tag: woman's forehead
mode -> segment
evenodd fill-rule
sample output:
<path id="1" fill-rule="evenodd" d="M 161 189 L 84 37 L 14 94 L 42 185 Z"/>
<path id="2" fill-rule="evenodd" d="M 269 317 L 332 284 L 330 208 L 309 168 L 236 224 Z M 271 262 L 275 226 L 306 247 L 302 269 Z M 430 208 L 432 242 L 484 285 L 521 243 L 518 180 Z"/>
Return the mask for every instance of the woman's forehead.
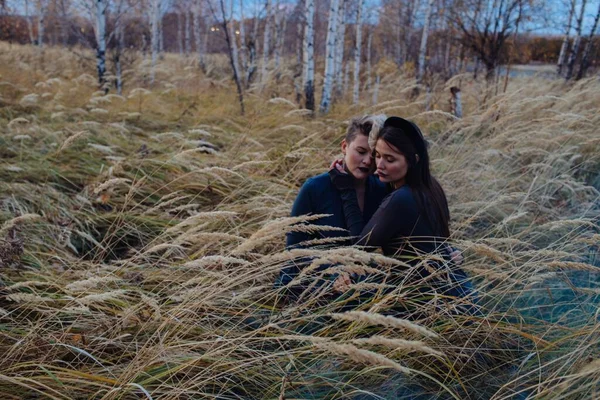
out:
<path id="1" fill-rule="evenodd" d="M 368 142 L 368 137 L 364 135 L 360 134 L 358 134 L 351 143 L 354 147 L 363 147 L 367 149 L 370 149 Z"/>
<path id="2" fill-rule="evenodd" d="M 392 146 L 386 141 L 382 139 L 381 139 L 376 142 L 376 151 L 383 154 L 402 154 L 399 150 Z"/>

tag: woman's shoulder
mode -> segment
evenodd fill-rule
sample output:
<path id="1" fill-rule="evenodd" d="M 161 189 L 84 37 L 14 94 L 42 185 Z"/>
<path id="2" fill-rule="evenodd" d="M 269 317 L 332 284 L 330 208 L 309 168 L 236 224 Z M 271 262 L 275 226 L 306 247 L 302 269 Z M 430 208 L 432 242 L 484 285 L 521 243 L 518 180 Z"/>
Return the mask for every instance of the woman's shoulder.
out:
<path id="1" fill-rule="evenodd" d="M 408 185 L 405 185 L 395 190 L 388 196 L 388 200 L 390 204 L 397 206 L 401 206 L 405 207 L 416 208 L 416 202 L 413 193 L 411 189 Z"/>
<path id="2" fill-rule="evenodd" d="M 331 180 L 327 172 L 308 178 L 304 183 L 302 187 L 303 190 L 318 191 L 327 190 L 332 188 Z"/>

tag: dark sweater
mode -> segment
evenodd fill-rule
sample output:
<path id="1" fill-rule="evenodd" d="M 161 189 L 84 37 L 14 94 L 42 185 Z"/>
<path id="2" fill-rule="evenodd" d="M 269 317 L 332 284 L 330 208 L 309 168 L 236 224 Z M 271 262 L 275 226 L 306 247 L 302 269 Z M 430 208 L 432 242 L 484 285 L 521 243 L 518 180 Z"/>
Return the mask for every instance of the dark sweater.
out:
<path id="1" fill-rule="evenodd" d="M 434 231 L 429 222 L 420 212 L 417 203 L 409 186 L 405 185 L 391 193 L 384 199 L 378 209 L 370 220 L 365 219 L 360 212 L 355 191 L 347 190 L 342 193 L 344 212 L 351 235 L 355 237 L 355 243 L 362 246 L 381 247 L 384 254 L 389 256 L 393 255 L 399 257 L 407 256 L 411 258 L 420 254 L 439 252 L 443 247 L 444 239 L 435 237 Z M 447 253 L 445 248 L 441 253 Z"/>
<path id="2" fill-rule="evenodd" d="M 307 180 L 300 190 L 292 208 L 291 216 L 326 214 L 332 214 L 311 222 L 310 224 L 348 229 L 343 209 L 343 204 L 340 191 L 334 187 L 328 173 L 323 173 Z M 387 187 L 374 175 L 368 177 L 366 184 L 364 210 L 361 212 L 357 202 L 355 203 L 361 218 L 369 221 L 388 192 Z M 287 234 L 286 245 L 287 249 L 301 247 L 300 243 L 308 240 L 331 237 L 338 237 L 349 236 L 349 232 L 339 231 L 321 231 L 316 234 L 309 234 L 301 232 L 291 232 Z M 281 270 L 280 274 L 276 283 L 276 287 L 286 286 L 310 260 L 297 260 Z M 347 245 L 353 244 L 348 240 Z"/>
<path id="3" fill-rule="evenodd" d="M 348 229 L 343 209 L 343 204 L 340 191 L 333 186 L 328 173 L 323 173 L 307 180 L 300 190 L 292 208 L 291 217 L 304 215 L 327 214 L 332 215 L 311 222 L 311 224 Z M 366 184 L 364 210 L 361 212 L 356 201 L 356 206 L 361 217 L 366 221 L 371 218 L 388 192 L 387 187 L 374 175 L 368 177 Z M 333 231 L 323 231 L 312 235 L 301 232 L 292 232 L 287 235 L 286 247 L 291 248 L 297 247 L 300 242 L 313 239 L 332 237 L 348 236 L 347 232 Z"/>

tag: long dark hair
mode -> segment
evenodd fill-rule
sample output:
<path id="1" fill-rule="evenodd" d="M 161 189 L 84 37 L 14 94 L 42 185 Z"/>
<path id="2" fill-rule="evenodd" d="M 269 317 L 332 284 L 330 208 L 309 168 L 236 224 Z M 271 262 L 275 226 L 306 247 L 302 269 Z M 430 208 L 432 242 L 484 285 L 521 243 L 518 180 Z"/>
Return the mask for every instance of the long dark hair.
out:
<path id="1" fill-rule="evenodd" d="M 411 188 L 420 212 L 428 221 L 437 237 L 449 238 L 449 221 L 450 217 L 447 200 L 443 189 L 437 180 L 431 175 L 429 158 L 426 142 L 419 128 L 413 122 L 397 117 L 390 117 L 385 122 L 376 140 L 383 140 L 403 154 L 407 161 L 408 168 L 405 180 L 407 185 Z"/>

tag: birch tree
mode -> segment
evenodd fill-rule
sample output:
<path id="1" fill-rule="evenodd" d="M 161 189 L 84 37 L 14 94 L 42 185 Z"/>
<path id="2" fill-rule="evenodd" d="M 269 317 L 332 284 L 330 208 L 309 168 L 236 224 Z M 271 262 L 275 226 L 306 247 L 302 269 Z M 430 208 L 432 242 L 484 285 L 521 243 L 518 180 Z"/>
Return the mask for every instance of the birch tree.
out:
<path id="1" fill-rule="evenodd" d="M 280 70 L 281 59 L 285 41 L 285 35 L 287 27 L 287 19 L 285 13 L 285 11 L 280 9 L 278 0 L 278 6 L 275 12 L 276 23 L 276 27 L 275 31 L 276 33 L 275 46 L 275 69 L 277 72 L 277 81 L 279 81 L 281 73 Z"/>
<path id="2" fill-rule="evenodd" d="M 35 44 L 35 39 L 33 30 L 33 26 L 32 17 L 30 14 L 29 5 L 30 5 L 29 0 L 25 0 L 25 17 L 27 24 L 30 41 L 31 44 Z"/>
<path id="3" fill-rule="evenodd" d="M 202 8 L 200 2 L 196 1 L 192 7 L 193 19 L 193 24 L 194 38 L 198 60 L 198 64 L 200 68 L 204 71 L 205 70 L 204 53 L 205 49 L 203 48 L 200 23 Z"/>
<path id="4" fill-rule="evenodd" d="M 418 62 L 417 79 L 417 84 L 421 84 L 424 75 L 425 69 L 425 62 L 427 50 L 427 44 L 431 19 L 431 15 L 433 7 L 435 0 L 428 0 L 427 5 L 425 12 L 425 17 L 423 29 L 419 51 Z"/>
<path id="5" fill-rule="evenodd" d="M 191 37 L 190 33 L 191 29 L 190 12 L 187 6 L 185 5 L 184 4 L 185 20 L 185 53 L 187 57 L 191 52 Z"/>
<path id="6" fill-rule="evenodd" d="M 303 48 L 303 68 L 305 103 L 305 108 L 313 111 L 315 110 L 314 87 L 314 72 L 315 68 L 314 55 L 314 27 L 315 5 L 314 0 L 305 0 L 305 8 L 304 12 L 305 20 L 305 24 Z"/>
<path id="7" fill-rule="evenodd" d="M 151 69 L 150 80 L 153 85 L 155 78 L 155 70 L 159 49 L 159 31 L 158 27 L 159 21 L 161 17 L 161 0 L 151 0 L 150 14 L 151 18 Z"/>
<path id="8" fill-rule="evenodd" d="M 338 26 L 336 40 L 336 51 L 334 72 L 335 80 L 335 87 L 336 97 L 340 97 L 343 92 L 343 63 L 345 47 L 346 13 L 346 8 L 348 1 L 344 0 L 340 0 L 341 2 L 338 15 Z"/>
<path id="9" fill-rule="evenodd" d="M 562 75 L 565 60 L 569 43 L 569 37 L 571 29 L 572 21 L 575 11 L 576 0 L 570 0 L 570 7 L 568 19 L 567 26 L 561 47 L 557 64 L 557 73 L 559 76 Z"/>
<path id="10" fill-rule="evenodd" d="M 329 111 L 331 104 L 331 99 L 334 76 L 337 30 L 338 24 L 339 0 L 331 0 L 329 14 L 328 28 L 326 46 L 325 65 L 323 89 L 320 106 L 320 113 L 326 113 Z"/>
<path id="11" fill-rule="evenodd" d="M 593 41 L 600 17 L 600 4 L 594 20 L 586 45 L 582 56 L 578 73 L 576 79 L 579 80 L 584 76 L 587 69 L 589 65 L 589 58 L 593 44 Z"/>
<path id="12" fill-rule="evenodd" d="M 266 0 L 266 12 L 265 25 L 263 39 L 262 65 L 261 66 L 260 83 L 262 87 L 266 84 L 267 74 L 267 67 L 270 49 L 271 35 L 270 37 L 271 29 L 271 16 L 272 12 L 271 8 L 271 0 Z"/>
<path id="13" fill-rule="evenodd" d="M 239 69 L 234 52 L 233 42 L 235 39 L 235 31 L 233 31 L 234 35 L 233 38 L 230 30 L 231 28 L 233 14 L 228 17 L 224 0 L 219 0 L 220 9 L 221 13 L 218 17 L 210 1 L 206 2 L 214 18 L 221 25 L 228 51 L 229 59 L 234 82 L 235 83 L 238 95 L 238 99 L 240 106 L 241 114 L 244 115 L 245 113 L 244 99 L 242 85 L 239 73 Z M 233 7 L 233 0 L 231 0 L 230 11 Z"/>
<path id="14" fill-rule="evenodd" d="M 241 72 L 239 64 L 238 51 L 237 43 L 235 26 L 233 22 L 234 6 L 234 0 L 230 0 L 230 17 L 231 19 L 229 24 L 230 30 L 230 42 L 232 63 L 232 67 L 234 70 L 234 76 L 236 80 L 239 80 L 241 75 L 240 74 Z"/>
<path id="15" fill-rule="evenodd" d="M 106 16 L 108 5 L 108 0 L 95 0 L 96 8 L 96 60 L 99 87 L 103 88 L 105 82 L 106 64 Z M 106 93 L 107 89 L 105 89 Z"/>
<path id="16" fill-rule="evenodd" d="M 240 12 L 240 51 L 241 65 L 242 71 L 244 71 L 243 75 L 244 79 L 244 84 L 247 84 L 246 79 L 247 79 L 248 61 L 248 47 L 246 41 L 245 23 L 244 10 L 244 4 L 243 0 L 239 0 Z"/>
<path id="17" fill-rule="evenodd" d="M 45 27 L 45 19 L 47 11 L 49 4 L 48 0 L 37 0 L 38 20 L 37 24 L 38 28 L 38 32 L 37 47 L 43 47 Z"/>
<path id="18" fill-rule="evenodd" d="M 357 104 L 359 100 L 359 85 L 360 67 L 361 57 L 362 35 L 362 12 L 364 5 L 364 0 L 359 0 L 357 7 L 356 20 L 356 42 L 354 52 L 354 76 L 353 99 L 353 103 Z"/>
<path id="19" fill-rule="evenodd" d="M 184 52 L 183 35 L 183 29 L 182 14 L 181 10 L 177 10 L 176 12 L 177 18 L 177 43 L 180 57 L 181 55 L 182 57 Z"/>
<path id="20" fill-rule="evenodd" d="M 577 20 L 576 31 L 576 36 L 575 36 L 567 64 L 567 69 L 565 77 L 566 81 L 572 79 L 576 59 L 578 54 L 581 42 L 581 38 L 583 21 L 587 0 L 582 0 L 580 12 Z"/>

